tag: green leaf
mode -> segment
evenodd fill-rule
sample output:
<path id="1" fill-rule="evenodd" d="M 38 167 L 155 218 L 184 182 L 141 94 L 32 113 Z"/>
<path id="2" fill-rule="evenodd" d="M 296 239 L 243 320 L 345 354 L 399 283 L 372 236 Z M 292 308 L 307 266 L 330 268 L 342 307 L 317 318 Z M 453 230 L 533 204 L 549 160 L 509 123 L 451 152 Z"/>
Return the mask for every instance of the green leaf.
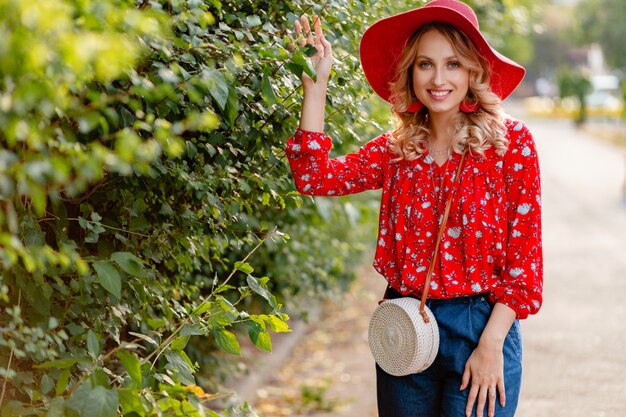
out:
<path id="1" fill-rule="evenodd" d="M 235 266 L 234 266 L 236 270 L 243 272 L 246 274 L 251 274 L 254 270 L 252 266 L 245 262 L 241 262 L 237 261 L 239 262 L 235 262 Z"/>
<path id="2" fill-rule="evenodd" d="M 122 365 L 130 377 L 133 382 L 134 388 L 141 389 L 142 387 L 142 378 L 141 365 L 139 360 L 135 354 L 129 351 L 125 350 L 120 350 L 115 353 Z"/>
<path id="3" fill-rule="evenodd" d="M 207 320 L 207 324 L 211 327 L 224 327 L 229 325 L 233 323 L 238 317 L 238 313 L 230 311 L 220 311 L 215 313 L 210 314 Z"/>
<path id="4" fill-rule="evenodd" d="M 159 346 L 159 343 L 150 337 L 146 335 L 139 333 L 133 332 L 129 332 L 129 334 L 137 337 L 157 347 Z"/>
<path id="5" fill-rule="evenodd" d="M 300 50 L 292 53 L 292 63 L 297 65 L 301 67 L 304 72 L 315 82 L 317 77 L 316 72 L 309 59 L 305 55 L 304 51 Z"/>
<path id="6" fill-rule="evenodd" d="M 123 415 L 129 415 L 133 412 L 140 416 L 145 416 L 146 412 L 143 405 L 141 401 L 142 395 L 141 390 L 119 390 L 118 393 L 119 397 L 119 401 L 122 409 Z"/>
<path id="7" fill-rule="evenodd" d="M 262 24 L 262 22 L 259 16 L 255 15 L 251 15 L 246 17 L 246 21 L 248 26 L 251 27 L 258 26 Z"/>
<path id="8" fill-rule="evenodd" d="M 228 97 L 224 111 L 224 115 L 228 126 L 232 128 L 237 117 L 239 112 L 239 102 L 236 89 L 230 89 L 229 94 L 228 92 Z"/>
<path id="9" fill-rule="evenodd" d="M 179 351 L 184 349 L 186 346 L 190 338 L 190 336 L 182 336 L 177 338 L 171 343 L 170 348 L 175 351 Z"/>
<path id="10" fill-rule="evenodd" d="M 195 380 L 193 376 L 194 371 L 191 362 L 187 356 L 183 351 L 170 351 L 165 354 L 167 362 L 166 369 L 170 369 L 175 371 L 180 382 L 186 385 L 191 385 L 195 384 Z"/>
<path id="11" fill-rule="evenodd" d="M 213 303 L 208 301 L 203 301 L 200 305 L 195 308 L 191 314 L 194 315 L 201 315 L 207 311 L 210 310 Z"/>
<path id="12" fill-rule="evenodd" d="M 65 391 L 68 385 L 71 373 L 71 368 L 67 367 L 60 372 L 59 376 L 55 385 L 55 392 L 57 396 L 58 396 L 62 395 Z"/>
<path id="13" fill-rule="evenodd" d="M 264 325 L 252 320 L 246 322 L 250 339 L 254 344 L 258 348 L 264 351 L 268 352 L 272 352 L 272 347 L 271 338 Z"/>
<path id="14" fill-rule="evenodd" d="M 179 333 L 180 336 L 203 335 L 207 334 L 207 331 L 202 328 L 199 324 L 185 324 Z"/>
<path id="15" fill-rule="evenodd" d="M 48 411 L 45 417 L 65 417 L 65 401 L 62 397 L 53 398 L 48 407 Z"/>
<path id="16" fill-rule="evenodd" d="M 92 389 L 89 384 L 83 383 L 74 393 L 66 403 L 67 407 L 77 412 L 82 416 L 97 417 L 117 417 L 118 413 L 119 399 L 117 391 L 98 386 Z"/>
<path id="17" fill-rule="evenodd" d="M 275 297 L 267 290 L 266 283 L 268 280 L 268 278 L 263 278 L 261 281 L 250 275 L 249 274 L 247 277 L 247 282 L 251 289 L 262 297 L 268 301 L 271 307 L 276 308 L 277 304 Z"/>
<path id="18" fill-rule="evenodd" d="M 213 330 L 213 335 L 219 347 L 226 352 L 237 355 L 241 355 L 241 351 L 239 343 L 235 335 L 227 330 L 219 328 Z"/>
<path id="19" fill-rule="evenodd" d="M 105 388 L 110 388 L 110 381 L 107 375 L 103 369 L 101 368 L 96 368 L 90 376 L 90 379 L 93 387 L 100 386 L 104 387 Z"/>
<path id="20" fill-rule="evenodd" d="M 211 95 L 214 99 L 220 109 L 224 111 L 228 100 L 229 92 L 229 87 L 227 82 L 223 74 L 218 71 L 214 70 L 208 70 L 206 78 L 209 84 L 209 91 Z"/>
<path id="21" fill-rule="evenodd" d="M 286 68 L 300 79 L 302 77 L 302 73 L 304 72 L 303 66 L 292 62 L 289 62 L 285 63 L 285 68 Z"/>
<path id="22" fill-rule="evenodd" d="M 102 285 L 106 290 L 119 299 L 121 296 L 121 276 L 119 272 L 111 262 L 107 261 L 99 261 L 92 264 L 97 273 L 97 276 L 95 281 Z"/>
<path id="23" fill-rule="evenodd" d="M 67 359 L 62 359 L 47 361 L 40 364 L 35 365 L 32 367 L 39 369 L 58 368 L 60 369 L 69 368 L 78 363 L 89 363 L 93 361 L 88 358 L 65 358 Z"/>
<path id="24" fill-rule="evenodd" d="M 262 315 L 263 320 L 268 324 L 273 331 L 278 333 L 283 332 L 292 332 L 288 325 L 285 321 L 274 315 Z"/>
<path id="25" fill-rule="evenodd" d="M 99 341 L 100 337 L 97 333 L 95 333 L 90 329 L 87 334 L 87 348 L 89 353 L 93 358 L 97 358 L 100 354 L 101 350 L 100 343 Z"/>
<path id="26" fill-rule="evenodd" d="M 262 80 L 262 94 L 263 98 L 268 105 L 272 105 L 276 103 L 277 100 L 275 95 L 267 73 L 264 73 Z"/>
<path id="27" fill-rule="evenodd" d="M 134 255 L 128 252 L 116 252 L 111 255 L 111 260 L 120 266 L 123 271 L 130 275 L 140 278 L 147 278 L 147 272 L 142 261 Z"/>

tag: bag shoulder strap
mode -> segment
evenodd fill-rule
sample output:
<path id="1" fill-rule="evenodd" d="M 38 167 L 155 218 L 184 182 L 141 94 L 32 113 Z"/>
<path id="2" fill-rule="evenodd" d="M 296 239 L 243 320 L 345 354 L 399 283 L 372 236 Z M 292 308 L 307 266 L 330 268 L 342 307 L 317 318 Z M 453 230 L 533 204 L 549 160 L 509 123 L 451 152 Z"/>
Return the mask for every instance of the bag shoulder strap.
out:
<path id="1" fill-rule="evenodd" d="M 430 320 L 425 311 L 425 305 L 430 287 L 430 284 L 437 260 L 440 245 L 447 221 L 450 213 L 452 198 L 454 193 L 453 191 L 453 187 L 458 180 L 467 151 L 466 149 L 462 154 L 452 185 L 451 183 L 450 194 L 447 199 L 444 213 L 437 237 L 434 253 L 427 274 L 421 299 L 419 311 L 425 323 L 429 323 Z"/>

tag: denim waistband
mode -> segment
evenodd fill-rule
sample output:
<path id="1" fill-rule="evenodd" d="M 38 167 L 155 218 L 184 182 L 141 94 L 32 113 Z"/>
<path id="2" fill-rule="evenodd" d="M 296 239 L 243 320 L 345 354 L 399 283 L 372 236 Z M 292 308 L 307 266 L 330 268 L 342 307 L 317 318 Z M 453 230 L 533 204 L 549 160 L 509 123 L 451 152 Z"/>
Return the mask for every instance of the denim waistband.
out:
<path id="1" fill-rule="evenodd" d="M 469 304 L 480 301 L 488 301 L 489 298 L 488 293 L 481 293 L 477 294 L 445 299 L 439 299 L 427 298 L 427 304 Z M 405 297 L 393 288 L 388 286 L 385 294 L 384 298 L 389 299 L 393 299 L 398 298 Z M 415 295 L 407 295 L 405 296 L 414 298 L 421 299 L 421 296 Z"/>

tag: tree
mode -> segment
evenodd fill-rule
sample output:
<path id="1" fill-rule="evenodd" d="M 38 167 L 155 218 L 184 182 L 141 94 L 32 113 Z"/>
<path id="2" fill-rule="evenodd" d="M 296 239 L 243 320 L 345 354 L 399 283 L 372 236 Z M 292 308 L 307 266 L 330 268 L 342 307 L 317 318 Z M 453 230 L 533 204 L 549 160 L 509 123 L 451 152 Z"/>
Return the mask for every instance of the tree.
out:
<path id="1" fill-rule="evenodd" d="M 574 97 L 578 103 L 578 113 L 575 119 L 576 126 L 580 126 L 587 120 L 587 112 L 586 97 L 592 90 L 592 85 L 589 79 L 584 73 L 579 70 L 570 70 L 569 68 L 563 67 L 557 75 L 560 95 L 561 98 L 570 97 Z"/>
<path id="2" fill-rule="evenodd" d="M 601 45 L 608 64 L 614 68 L 626 68 L 626 51 L 623 46 L 624 39 L 626 39 L 626 25 L 623 24 L 626 20 L 626 9 L 622 0 L 591 0 L 578 3 L 576 15 L 580 22 L 575 26 L 576 36 L 580 43 L 587 43 L 597 42 Z"/>

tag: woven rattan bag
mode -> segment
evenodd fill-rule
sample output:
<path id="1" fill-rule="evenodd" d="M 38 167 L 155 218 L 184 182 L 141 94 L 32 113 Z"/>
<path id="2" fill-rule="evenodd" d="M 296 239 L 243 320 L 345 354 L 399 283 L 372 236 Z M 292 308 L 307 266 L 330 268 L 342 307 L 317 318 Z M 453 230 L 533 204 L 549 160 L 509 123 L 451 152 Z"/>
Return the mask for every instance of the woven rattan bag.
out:
<path id="1" fill-rule="evenodd" d="M 464 152 L 461 157 L 446 204 L 443 218 L 438 234 L 434 253 L 426 276 L 425 289 L 420 300 L 410 297 L 405 297 L 389 300 L 383 300 L 375 310 L 370 321 L 368 335 L 369 347 L 376 362 L 386 373 L 396 376 L 403 376 L 424 371 L 432 364 L 437 355 L 439 347 L 439 331 L 435 317 L 426 304 L 427 295 L 436 262 L 443 233 L 449 215 L 454 185 L 459 177 L 466 153 Z"/>

